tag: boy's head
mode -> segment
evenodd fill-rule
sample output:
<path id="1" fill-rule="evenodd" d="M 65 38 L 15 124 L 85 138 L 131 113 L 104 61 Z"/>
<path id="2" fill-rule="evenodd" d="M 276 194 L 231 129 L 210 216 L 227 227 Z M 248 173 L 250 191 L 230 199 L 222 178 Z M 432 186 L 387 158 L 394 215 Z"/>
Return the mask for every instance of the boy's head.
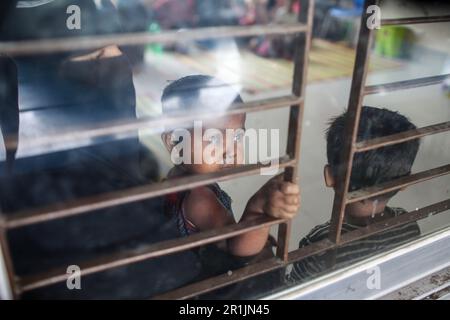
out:
<path id="1" fill-rule="evenodd" d="M 233 103 L 243 103 L 242 99 L 237 88 L 214 77 L 206 75 L 192 75 L 184 77 L 172 82 L 164 89 L 161 100 L 164 114 L 177 114 L 191 112 L 223 112 L 231 107 Z"/>
<path id="2" fill-rule="evenodd" d="M 242 146 L 243 132 L 246 118 L 245 114 L 240 114 L 228 116 L 222 115 L 234 105 L 243 102 L 236 88 L 213 77 L 204 75 L 193 75 L 181 78 L 168 85 L 164 90 L 162 96 L 162 110 L 165 115 L 198 114 L 200 119 L 201 113 L 216 114 L 216 117 L 194 122 L 182 128 L 178 127 L 167 129 L 162 135 L 163 142 L 171 155 L 178 154 L 183 160 L 174 163 L 181 164 L 190 172 L 199 173 L 213 172 L 223 168 L 242 163 Z M 201 124 L 201 130 L 196 128 Z"/>
<path id="3" fill-rule="evenodd" d="M 418 151 L 419 145 L 419 139 L 409 141 L 368 151 L 355 154 L 353 161 L 349 190 L 352 191 L 382 183 L 401 177 L 409 175 Z M 372 139 L 394 134 L 415 129 L 417 127 L 404 116 L 390 110 L 364 106 L 361 111 L 360 123 L 357 137 L 357 141 Z M 327 186 L 334 187 L 336 178 L 345 165 L 340 162 L 344 136 L 344 129 L 347 115 L 347 111 L 332 120 L 326 134 L 327 144 L 327 154 L 328 164 L 325 168 L 325 178 Z M 394 191 L 376 198 L 379 200 L 387 201 L 397 193 Z"/>

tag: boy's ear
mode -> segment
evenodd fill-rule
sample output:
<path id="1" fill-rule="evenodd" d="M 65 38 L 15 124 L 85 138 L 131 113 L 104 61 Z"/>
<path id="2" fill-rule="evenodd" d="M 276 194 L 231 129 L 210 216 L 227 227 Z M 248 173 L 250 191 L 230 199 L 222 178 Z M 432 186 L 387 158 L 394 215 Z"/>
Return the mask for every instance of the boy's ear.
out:
<path id="1" fill-rule="evenodd" d="M 327 187 L 334 188 L 335 186 L 335 181 L 334 177 L 332 173 L 331 167 L 328 163 L 324 168 L 324 176 L 325 184 Z"/>
<path id="2" fill-rule="evenodd" d="M 161 135 L 161 137 L 162 141 L 166 148 L 169 152 L 169 154 L 172 150 L 174 146 L 171 140 L 171 133 L 167 132 L 163 132 Z"/>

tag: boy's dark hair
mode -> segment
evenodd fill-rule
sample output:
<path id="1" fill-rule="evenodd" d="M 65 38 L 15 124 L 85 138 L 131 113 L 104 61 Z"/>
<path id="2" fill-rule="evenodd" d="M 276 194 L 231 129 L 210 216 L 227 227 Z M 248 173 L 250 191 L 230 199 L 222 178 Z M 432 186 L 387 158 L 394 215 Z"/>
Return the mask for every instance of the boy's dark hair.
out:
<path id="1" fill-rule="evenodd" d="M 401 177 L 409 175 L 418 151 L 419 145 L 419 139 L 409 141 L 368 151 L 355 154 L 353 162 L 349 191 L 353 191 L 361 188 L 368 187 L 395 179 Z M 361 111 L 360 123 L 357 137 L 357 141 L 359 141 L 381 137 L 415 129 L 417 127 L 404 116 L 394 111 L 366 106 L 364 106 Z M 339 170 L 346 164 L 341 164 L 341 153 L 343 144 L 344 128 L 346 123 L 347 111 L 343 114 L 331 120 L 330 125 L 326 133 L 327 145 L 327 153 L 328 163 L 331 167 L 333 176 L 337 178 Z M 398 192 L 394 191 L 377 198 L 390 198 Z"/>
<path id="2" fill-rule="evenodd" d="M 179 79 L 171 83 L 164 89 L 161 100 L 164 114 L 171 114 L 189 111 L 200 111 L 207 107 L 211 111 L 216 110 L 220 112 L 226 110 L 234 103 L 243 103 L 242 99 L 239 94 L 238 90 L 214 77 L 205 75 L 191 75 Z"/>

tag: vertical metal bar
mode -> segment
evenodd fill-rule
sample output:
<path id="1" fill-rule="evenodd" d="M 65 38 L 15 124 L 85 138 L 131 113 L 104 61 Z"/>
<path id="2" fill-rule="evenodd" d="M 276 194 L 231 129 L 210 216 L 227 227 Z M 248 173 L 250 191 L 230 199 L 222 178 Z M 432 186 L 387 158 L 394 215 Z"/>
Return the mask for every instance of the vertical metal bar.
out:
<path id="1" fill-rule="evenodd" d="M 293 86 L 292 91 L 293 95 L 298 97 L 305 96 L 305 91 L 307 79 L 308 57 L 310 46 L 312 30 L 314 3 L 312 0 L 301 0 L 301 10 L 299 14 L 299 22 L 307 24 L 308 28 L 306 32 L 297 35 L 295 40 L 296 44 L 294 56 L 294 63 Z M 293 159 L 299 160 L 301 136 L 301 129 L 305 98 L 300 103 L 291 106 L 290 111 L 288 135 L 287 148 L 287 154 Z M 290 181 L 294 181 L 298 174 L 297 170 L 298 166 L 287 168 L 285 179 Z"/>
<path id="2" fill-rule="evenodd" d="M 314 5 L 314 1 L 310 0 L 300 0 L 300 10 L 298 22 L 307 25 L 307 31 L 297 35 L 294 56 L 294 63 L 293 86 L 292 91 L 295 96 L 304 98 L 307 79 L 308 55 L 311 43 Z M 304 99 L 299 103 L 290 107 L 289 126 L 288 131 L 287 148 L 286 152 L 291 158 L 296 160 L 296 164 L 285 169 L 285 181 L 297 182 L 300 151 L 301 134 L 304 106 Z M 289 249 L 289 242 L 291 226 L 291 221 L 287 221 L 285 224 L 280 224 L 278 232 L 278 245 L 277 256 L 286 261 Z"/>
<path id="3" fill-rule="evenodd" d="M 352 165 L 359 124 L 362 103 L 364 95 L 364 90 L 366 78 L 368 70 L 368 63 L 372 39 L 372 30 L 368 28 L 366 22 L 368 17 L 367 10 L 369 6 L 378 4 L 378 0 L 366 0 L 361 18 L 359 38 L 356 50 L 356 56 L 353 74 L 345 129 L 344 134 L 341 158 L 341 166 L 337 168 L 336 187 L 332 213 L 331 219 L 330 236 L 330 240 L 336 243 L 340 243 L 341 230 L 346 208 L 346 200 L 351 177 Z"/>
<path id="4" fill-rule="evenodd" d="M 15 283 L 15 279 L 12 261 L 7 240 L 6 230 L 4 222 L 4 218 L 0 213 L 0 299 L 5 300 L 10 300 L 16 298 Z"/>
<path id="5" fill-rule="evenodd" d="M 278 228 L 278 239 L 277 254 L 276 252 L 277 257 L 278 257 L 284 261 L 287 261 L 289 252 L 289 241 L 291 230 L 291 224 L 292 226 L 291 220 L 289 220 L 284 223 L 280 224 Z"/>

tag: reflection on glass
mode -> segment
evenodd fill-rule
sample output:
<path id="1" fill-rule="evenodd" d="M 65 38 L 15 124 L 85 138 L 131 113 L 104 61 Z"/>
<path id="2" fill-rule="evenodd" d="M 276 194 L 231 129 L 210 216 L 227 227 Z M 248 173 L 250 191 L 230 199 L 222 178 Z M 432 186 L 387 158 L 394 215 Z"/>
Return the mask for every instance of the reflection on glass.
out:
<path id="1" fill-rule="evenodd" d="M 259 114 L 222 115 L 235 104 L 291 94 L 296 34 L 281 35 L 239 37 L 132 46 L 110 46 L 41 55 L 10 56 L 0 55 L 0 87 L 1 127 L 5 148 L 0 150 L 0 203 L 2 213 L 7 215 L 113 192 L 118 195 L 131 188 L 153 187 L 156 182 L 172 183 L 201 174 L 215 175 L 248 163 L 250 159 L 273 160 L 284 153 L 289 108 L 272 110 Z M 123 250 L 139 250 L 160 241 L 171 240 L 264 216 L 292 218 L 299 209 L 298 186 L 263 175 L 247 179 L 189 189 L 158 198 L 124 204 L 11 231 L 9 237 L 16 271 L 21 277 Z M 333 119 L 329 125 L 326 142 L 321 137 L 330 115 L 339 113 L 347 103 L 361 3 L 356 1 L 338 7 L 334 1 L 316 1 L 314 36 L 309 56 L 308 75 L 309 83 L 302 142 L 302 214 L 293 221 L 291 249 L 303 248 L 328 237 L 331 224 L 323 223 L 329 216 L 337 173 L 343 165 L 340 161 L 345 114 Z M 294 24 L 301 9 L 299 1 L 189 0 L 115 0 L 80 0 L 80 28 L 67 28 L 69 1 L 12 1 L 0 8 L 0 41 L 33 40 L 146 32 L 155 33 L 201 27 Z M 67 291 L 64 283 L 30 292 L 27 298 L 146 298 L 274 256 L 274 242 L 267 228 L 197 249 L 129 265 L 85 278 L 82 292 Z M 417 238 L 431 227 L 422 221 L 399 226 L 330 251 L 305 258 L 286 270 L 281 269 L 213 293 L 210 297 L 229 298 L 260 297 L 275 289 L 304 282 L 323 273 L 349 265 Z M 369 96 L 365 103 L 375 106 L 363 108 L 358 140 L 366 140 L 402 132 L 449 119 L 448 84 L 447 80 L 443 86 L 432 86 L 402 95 Z M 412 141 L 357 154 L 353 162 L 350 191 L 397 179 L 428 168 L 448 163 L 448 138 L 441 136 L 429 142 Z M 382 29 L 376 37 L 370 68 L 373 83 L 389 82 L 432 73 L 448 73 L 448 54 L 432 52 L 415 47 L 390 47 L 391 42 L 408 44 L 410 30 L 397 33 L 394 29 Z M 428 185 L 409 194 L 394 192 L 348 205 L 342 230 L 343 234 L 401 215 L 423 205 L 424 199 L 440 200 L 448 195 L 449 176 L 441 178 L 438 187 Z M 192 120 L 186 125 L 167 125 L 156 121 L 175 115 L 194 115 L 205 111 L 214 112 L 214 117 L 203 121 L 198 129 Z M 138 123 L 144 118 L 157 119 L 152 127 L 141 124 L 131 130 L 121 129 L 120 124 Z M 109 126 L 114 127 L 104 135 L 95 130 Z M 448 225 L 448 217 L 443 217 L 435 225 Z M 394 106 L 398 113 L 377 106 Z M 86 131 L 91 134 L 79 138 L 76 134 Z M 322 188 L 323 172 L 328 189 Z M 256 147 L 255 155 L 245 148 Z M 278 130 L 281 134 L 271 135 L 272 129 Z M 268 129 L 265 137 L 259 129 Z"/>

